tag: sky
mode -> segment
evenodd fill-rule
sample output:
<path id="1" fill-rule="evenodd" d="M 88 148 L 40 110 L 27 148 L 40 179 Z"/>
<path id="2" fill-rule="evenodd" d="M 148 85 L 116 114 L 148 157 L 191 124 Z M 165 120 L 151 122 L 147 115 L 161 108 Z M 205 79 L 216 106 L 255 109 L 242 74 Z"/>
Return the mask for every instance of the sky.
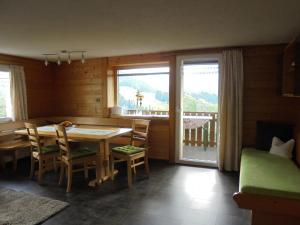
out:
<path id="1" fill-rule="evenodd" d="M 185 65 L 183 70 L 184 76 L 184 91 L 189 92 L 206 92 L 214 94 L 218 94 L 218 66 L 219 65 L 216 64 L 212 65 Z"/>
<path id="2" fill-rule="evenodd" d="M 189 92 L 207 92 L 213 94 L 218 94 L 218 75 L 219 71 L 218 64 L 203 64 L 199 65 L 184 65 L 183 71 L 184 75 L 184 91 Z M 168 92 L 169 90 L 169 80 L 168 76 L 160 75 L 161 76 L 153 75 L 148 75 L 146 76 L 138 76 L 135 78 L 147 83 L 153 87 L 161 91 Z M 139 74 L 148 73 L 165 72 L 169 72 L 169 67 L 161 67 L 159 68 L 150 68 L 144 69 L 146 68 L 136 69 L 128 69 L 120 70 L 118 74 Z"/>
<path id="3" fill-rule="evenodd" d="M 144 82 L 146 82 L 146 83 L 154 88 L 164 92 L 169 92 L 169 76 L 167 75 L 148 75 L 146 76 L 136 76 L 135 78 Z M 157 68 L 149 68 L 143 69 L 145 68 L 135 69 L 129 69 L 119 70 L 119 74 L 136 74 L 151 73 L 155 73 L 159 72 L 163 73 L 167 73 L 169 72 L 169 68 L 167 67 L 159 67 Z"/>

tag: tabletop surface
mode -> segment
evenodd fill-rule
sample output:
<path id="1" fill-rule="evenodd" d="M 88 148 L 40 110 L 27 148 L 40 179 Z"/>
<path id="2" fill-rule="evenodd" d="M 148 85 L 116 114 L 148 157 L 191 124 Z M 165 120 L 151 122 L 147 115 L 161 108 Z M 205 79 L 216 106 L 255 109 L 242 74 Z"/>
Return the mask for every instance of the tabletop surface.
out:
<path id="1" fill-rule="evenodd" d="M 133 130 L 130 128 L 122 128 L 106 126 L 101 126 L 81 125 L 77 125 L 70 127 L 66 127 L 66 130 L 68 138 L 72 139 L 89 140 L 100 140 L 107 139 L 126 134 L 131 132 Z M 48 125 L 46 126 L 38 127 L 38 132 L 40 136 L 49 137 L 56 137 L 56 134 L 55 129 L 53 125 Z M 28 135 L 26 129 L 23 129 L 15 131 L 15 133 L 24 135 Z"/>
<path id="2" fill-rule="evenodd" d="M 183 116 L 183 128 L 186 129 L 196 129 L 202 127 L 209 122 L 212 118 L 211 116 Z"/>

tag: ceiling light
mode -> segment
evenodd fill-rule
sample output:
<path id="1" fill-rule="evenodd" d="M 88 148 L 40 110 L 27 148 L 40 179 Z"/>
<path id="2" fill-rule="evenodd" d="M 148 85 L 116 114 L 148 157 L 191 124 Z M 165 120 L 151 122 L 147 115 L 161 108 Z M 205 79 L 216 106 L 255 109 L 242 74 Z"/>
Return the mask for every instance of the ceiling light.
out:
<path id="1" fill-rule="evenodd" d="M 59 55 L 58 54 L 57 63 L 59 65 L 61 65 L 61 59 Z"/>
<path id="2" fill-rule="evenodd" d="M 45 63 L 44 61 L 46 67 L 48 64 L 48 58 L 49 57 L 45 56 Z"/>
<path id="3" fill-rule="evenodd" d="M 81 59 L 80 59 L 82 64 L 84 64 L 86 60 L 86 54 L 85 56 L 86 51 L 71 51 L 63 50 L 58 53 L 49 53 L 43 54 L 43 55 L 45 59 L 45 63 L 44 61 L 45 66 L 48 66 L 49 64 L 49 59 L 50 57 L 50 61 L 55 59 L 56 56 L 56 58 L 57 65 L 61 65 L 62 64 L 61 55 L 63 59 L 67 59 L 68 64 L 71 64 L 72 60 L 72 55 L 75 54 L 81 54 Z"/>
<path id="4" fill-rule="evenodd" d="M 71 53 L 69 51 L 68 56 L 68 64 L 71 64 Z"/>
<path id="5" fill-rule="evenodd" d="M 81 59 L 82 64 L 86 63 L 85 62 L 84 52 L 82 52 Z"/>

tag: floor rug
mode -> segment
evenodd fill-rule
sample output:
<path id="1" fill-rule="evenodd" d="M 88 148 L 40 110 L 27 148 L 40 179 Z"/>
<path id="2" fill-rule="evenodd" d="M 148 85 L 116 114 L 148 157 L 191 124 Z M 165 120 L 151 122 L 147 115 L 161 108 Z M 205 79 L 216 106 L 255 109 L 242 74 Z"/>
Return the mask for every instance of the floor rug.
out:
<path id="1" fill-rule="evenodd" d="M 0 225 L 32 225 L 39 224 L 68 206 L 68 203 L 61 201 L 52 199 L 47 197 L 43 197 L 28 193 L 6 189 L 0 188 Z"/>

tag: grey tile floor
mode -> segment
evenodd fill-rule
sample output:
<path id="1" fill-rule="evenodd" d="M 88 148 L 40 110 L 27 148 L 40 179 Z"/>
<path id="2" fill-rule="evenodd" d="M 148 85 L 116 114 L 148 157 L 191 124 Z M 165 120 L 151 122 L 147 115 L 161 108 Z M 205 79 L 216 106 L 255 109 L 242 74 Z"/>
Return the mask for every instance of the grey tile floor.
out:
<path id="1" fill-rule="evenodd" d="M 200 161 L 209 162 L 217 164 L 217 147 L 207 147 L 205 150 L 203 146 L 199 147 L 200 146 L 194 146 L 184 145 L 183 147 L 182 154 L 182 158 L 192 160 Z"/>
<path id="2" fill-rule="evenodd" d="M 34 193 L 38 195 L 45 196 L 69 202 L 71 206 L 42 223 L 46 225 L 70 224 L 74 225 L 89 224 L 122 225 L 238 225 L 250 225 L 250 211 L 239 209 L 232 199 L 232 194 L 238 190 L 238 175 L 235 173 L 221 173 L 216 169 L 193 167 L 178 165 L 169 165 L 168 163 L 156 161 L 151 161 L 151 177 L 147 179 L 142 168 L 138 170 L 134 185 L 131 189 L 127 188 L 126 176 L 123 172 L 125 168 L 120 168 L 120 174 L 116 177 L 116 181 L 113 183 L 109 181 L 95 189 L 87 187 L 88 181 L 84 180 L 83 174 L 78 173 L 74 178 L 73 183 L 73 193 L 65 194 L 65 186 L 61 187 L 57 186 L 58 175 L 54 173 L 47 174 L 44 179 L 44 185 L 38 185 L 35 180 L 29 180 L 27 177 L 28 170 L 27 165 L 29 162 L 25 160 L 21 162 L 17 173 L 13 173 L 8 169 L 0 172 L 0 187 L 2 187 Z M 94 177 L 91 171 L 91 179 Z"/>

